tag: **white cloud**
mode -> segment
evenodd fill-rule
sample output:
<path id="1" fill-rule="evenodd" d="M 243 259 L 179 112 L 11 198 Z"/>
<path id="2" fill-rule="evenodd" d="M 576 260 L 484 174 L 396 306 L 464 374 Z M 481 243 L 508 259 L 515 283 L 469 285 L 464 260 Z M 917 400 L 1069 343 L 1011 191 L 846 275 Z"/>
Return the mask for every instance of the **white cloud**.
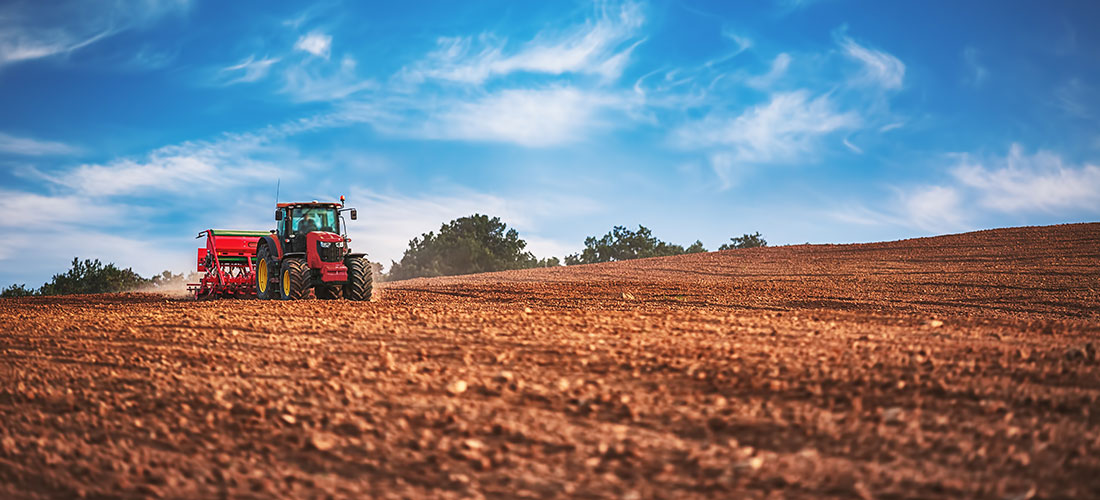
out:
<path id="1" fill-rule="evenodd" d="M 766 88 L 770 87 L 786 73 L 791 61 L 791 57 L 785 53 L 780 53 L 774 59 L 769 69 L 768 73 L 750 78 L 745 81 L 746 85 L 756 88 Z"/>
<path id="2" fill-rule="evenodd" d="M 853 152 L 857 154 L 863 154 L 863 150 L 851 142 L 849 137 L 845 137 L 842 141 L 843 145 Z"/>
<path id="3" fill-rule="evenodd" d="M 332 41 L 332 37 L 323 33 L 315 32 L 301 36 L 294 46 L 295 49 L 307 52 L 317 57 L 328 59 L 330 54 L 331 45 Z"/>
<path id="4" fill-rule="evenodd" d="M 727 28 L 723 28 L 722 32 L 722 36 L 733 41 L 737 46 L 736 55 L 747 50 L 752 47 L 753 43 L 751 39 L 735 32 Z"/>
<path id="5" fill-rule="evenodd" d="M 567 73 L 594 74 L 610 80 L 619 76 L 638 40 L 624 46 L 633 39 L 644 20 L 640 6 L 627 2 L 615 7 L 601 4 L 595 17 L 586 21 L 584 25 L 559 33 L 543 32 L 511 54 L 506 50 L 507 40 L 492 36 L 440 38 L 438 42 L 438 49 L 429 55 L 427 59 L 406 69 L 404 74 L 412 81 L 435 79 L 474 84 L 479 84 L 491 78 L 517 72 L 541 73 L 559 75 Z"/>
<path id="6" fill-rule="evenodd" d="M 840 36 L 838 42 L 846 55 L 862 64 L 864 69 L 860 79 L 861 83 L 877 85 L 887 89 L 898 89 L 902 87 L 906 69 L 905 65 L 899 59 L 888 53 L 863 46 L 846 36 Z"/>
<path id="7" fill-rule="evenodd" d="M 952 173 L 963 186 L 973 189 L 979 203 L 986 208 L 997 211 L 1014 213 L 1032 211 L 1054 212 L 1070 210 L 1086 210 L 1100 213 L 1100 167 L 1093 164 L 1085 164 L 1077 166 L 1066 165 L 1061 156 L 1041 150 L 1033 155 L 1027 155 L 1019 144 L 1013 144 L 1007 156 L 984 165 L 965 156 Z"/>
<path id="8" fill-rule="evenodd" d="M 273 58 L 265 58 L 257 60 L 254 55 L 250 55 L 249 57 L 237 64 L 223 68 L 222 71 L 227 73 L 240 74 L 226 83 L 228 84 L 254 82 L 266 77 L 273 65 L 281 60 L 277 57 Z"/>
<path id="9" fill-rule="evenodd" d="M 295 46 L 295 50 L 303 50 L 318 57 L 307 57 L 303 59 L 297 59 L 290 55 L 283 57 L 266 57 L 258 60 L 255 55 L 251 55 L 238 63 L 221 69 L 220 73 L 237 76 L 233 79 L 218 81 L 219 85 L 230 85 L 238 83 L 253 82 L 266 78 L 277 63 L 281 70 L 277 75 L 282 78 L 282 86 L 279 90 L 297 101 L 307 102 L 314 101 L 339 101 L 364 90 L 375 88 L 377 84 L 372 80 L 361 78 L 357 73 L 357 61 L 351 55 L 345 55 L 337 61 L 330 61 L 330 53 L 331 37 L 315 34 L 311 34 L 302 37 Z"/>
<path id="10" fill-rule="evenodd" d="M 189 6 L 189 0 L 139 0 L 123 1 L 91 0 L 85 1 L 71 0 L 56 2 L 14 2 L 0 7 L 0 67 L 17 62 L 67 54 L 121 32 L 153 23 L 165 15 L 186 10 Z"/>
<path id="11" fill-rule="evenodd" d="M 913 226 L 933 232 L 945 232 L 966 227 L 959 192 L 954 188 L 942 186 L 923 186 L 902 195 L 901 200 L 904 213 Z"/>
<path id="12" fill-rule="evenodd" d="M 46 141 L 23 137 L 19 137 L 0 132 L 0 154 L 11 154 L 27 156 L 68 155 L 78 153 L 79 149 L 60 142 Z"/>
<path id="13" fill-rule="evenodd" d="M 356 71 L 357 63 L 355 59 L 350 56 L 344 56 L 336 67 L 325 61 L 319 64 L 314 64 L 308 60 L 287 68 L 283 75 L 285 80 L 282 91 L 290 95 L 295 99 L 301 101 L 328 101 L 341 100 L 364 90 L 375 88 L 376 84 L 373 80 L 363 79 L 359 77 Z"/>
<path id="14" fill-rule="evenodd" d="M 275 175 L 276 169 L 272 163 L 254 159 L 264 152 L 264 145 L 272 135 L 277 135 L 279 131 L 268 131 L 266 135 L 231 135 L 221 140 L 212 142 L 193 142 L 159 148 L 140 160 L 122 158 L 103 164 L 84 164 L 60 173 L 38 174 L 56 185 L 66 187 L 81 196 L 100 197 L 143 194 L 151 192 L 164 193 L 191 193 L 270 178 Z"/>
<path id="15" fill-rule="evenodd" d="M 968 208 L 965 199 L 959 189 L 951 186 L 921 185 L 906 189 L 892 188 L 895 194 L 883 210 L 875 210 L 862 205 L 849 205 L 829 213 L 833 218 L 847 223 L 871 226 L 890 226 L 914 228 L 934 235 L 971 229 L 970 222 L 974 215 Z"/>
<path id="16" fill-rule="evenodd" d="M 566 87 L 540 90 L 508 90 L 471 102 L 459 102 L 426 123 L 425 128 L 427 135 L 447 139 L 474 140 L 509 142 L 531 147 L 543 147 L 573 142 L 583 139 L 594 126 L 602 109 L 623 107 L 624 103 L 618 98 Z"/>
<path id="17" fill-rule="evenodd" d="M 626 113 L 637 104 L 635 100 L 595 91 L 563 86 L 557 86 L 541 89 L 508 89 L 475 97 L 438 97 L 432 100 L 401 96 L 373 96 L 347 105 L 343 116 L 349 121 L 369 123 L 377 130 L 386 134 L 427 139 L 502 142 L 531 147 L 547 147 L 583 141 L 594 131 L 611 124 L 613 113 Z"/>
<path id="18" fill-rule="evenodd" d="M 807 91 L 773 94 L 769 102 L 755 106 L 734 117 L 719 113 L 713 113 L 701 120 L 681 127 L 673 134 L 677 143 L 688 148 L 720 148 L 731 153 L 731 161 L 749 163 L 779 163 L 800 161 L 810 156 L 816 149 L 820 138 L 838 130 L 853 128 L 860 124 L 860 118 L 855 112 L 838 112 L 826 94 L 812 99 Z"/>
<path id="19" fill-rule="evenodd" d="M 62 224 L 103 220 L 118 216 L 121 212 L 115 207 L 93 202 L 85 197 L 77 195 L 45 195 L 5 189 L 0 189 L 0 212 L 7 215 L 0 219 L 0 228 L 19 228 L 26 229 L 32 226 L 41 227 Z M 32 219 L 36 224 L 27 224 Z"/>
<path id="20" fill-rule="evenodd" d="M 1019 144 L 1013 144 L 1006 156 L 979 161 L 970 155 L 953 155 L 957 162 L 950 170 L 950 182 L 940 185 L 924 185 L 907 188 L 895 188 L 896 196 L 885 209 L 878 211 L 862 207 L 849 207 L 833 214 L 837 219 L 858 224 L 908 226 L 936 233 L 970 229 L 975 221 L 1011 214 L 1017 215 L 1083 213 L 1100 214 L 1100 167 L 1093 164 L 1067 165 L 1060 155 L 1043 151 L 1028 156 Z"/>
<path id="21" fill-rule="evenodd" d="M 737 161 L 733 154 L 723 152 L 719 152 L 711 155 L 709 159 L 711 167 L 718 179 L 720 189 L 725 190 L 737 185 L 740 181 L 748 172 L 751 167 L 741 162 Z"/>

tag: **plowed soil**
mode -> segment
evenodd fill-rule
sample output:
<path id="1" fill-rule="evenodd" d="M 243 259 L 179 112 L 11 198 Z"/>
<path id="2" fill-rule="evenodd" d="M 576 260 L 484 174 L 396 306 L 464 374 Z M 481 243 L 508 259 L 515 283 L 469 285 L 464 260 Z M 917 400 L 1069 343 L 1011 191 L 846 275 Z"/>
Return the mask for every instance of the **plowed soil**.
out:
<path id="1" fill-rule="evenodd" d="M 96 497 L 663 498 L 700 497 L 735 498 L 1098 498 L 1100 486 L 1100 223 L 1000 230 L 866 245 L 811 245 L 727 251 L 668 258 L 388 283 L 374 302 L 229 300 L 199 302 L 146 294 L 0 299 L 0 498 Z"/>

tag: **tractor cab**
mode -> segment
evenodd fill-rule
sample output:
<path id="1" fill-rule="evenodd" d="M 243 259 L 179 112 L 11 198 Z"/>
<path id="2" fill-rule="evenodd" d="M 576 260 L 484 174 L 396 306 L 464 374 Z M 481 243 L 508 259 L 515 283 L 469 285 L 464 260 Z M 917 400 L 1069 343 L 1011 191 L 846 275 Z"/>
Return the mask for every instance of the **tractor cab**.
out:
<path id="1" fill-rule="evenodd" d="M 275 234 L 287 247 L 286 252 L 306 252 L 306 245 L 307 235 L 312 232 L 320 232 L 344 236 L 340 212 L 343 205 L 336 203 L 325 203 L 311 202 L 309 203 L 282 203 L 277 205 L 275 216 L 277 223 Z M 352 209 L 352 220 L 356 218 Z"/>

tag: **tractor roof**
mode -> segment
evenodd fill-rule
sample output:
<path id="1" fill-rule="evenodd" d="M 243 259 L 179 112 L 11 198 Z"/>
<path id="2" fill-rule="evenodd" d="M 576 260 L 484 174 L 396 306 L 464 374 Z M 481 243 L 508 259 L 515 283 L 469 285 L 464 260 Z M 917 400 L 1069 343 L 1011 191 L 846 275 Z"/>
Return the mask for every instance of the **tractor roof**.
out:
<path id="1" fill-rule="evenodd" d="M 343 205 L 339 203 L 333 202 L 321 202 L 313 201 L 311 202 L 302 202 L 280 203 L 277 204 L 277 208 L 296 207 L 342 207 Z"/>

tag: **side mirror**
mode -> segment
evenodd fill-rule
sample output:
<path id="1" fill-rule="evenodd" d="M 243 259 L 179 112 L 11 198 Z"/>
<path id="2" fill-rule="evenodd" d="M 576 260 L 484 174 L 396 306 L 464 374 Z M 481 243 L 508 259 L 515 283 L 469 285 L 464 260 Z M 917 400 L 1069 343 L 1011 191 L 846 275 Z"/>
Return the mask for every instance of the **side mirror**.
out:
<path id="1" fill-rule="evenodd" d="M 353 209 L 350 210 L 350 219 L 353 220 L 357 220 L 357 210 L 353 208 Z"/>
<path id="2" fill-rule="evenodd" d="M 281 221 L 283 218 L 283 212 L 280 210 L 276 210 L 275 213 L 275 220 L 277 221 Z"/>

